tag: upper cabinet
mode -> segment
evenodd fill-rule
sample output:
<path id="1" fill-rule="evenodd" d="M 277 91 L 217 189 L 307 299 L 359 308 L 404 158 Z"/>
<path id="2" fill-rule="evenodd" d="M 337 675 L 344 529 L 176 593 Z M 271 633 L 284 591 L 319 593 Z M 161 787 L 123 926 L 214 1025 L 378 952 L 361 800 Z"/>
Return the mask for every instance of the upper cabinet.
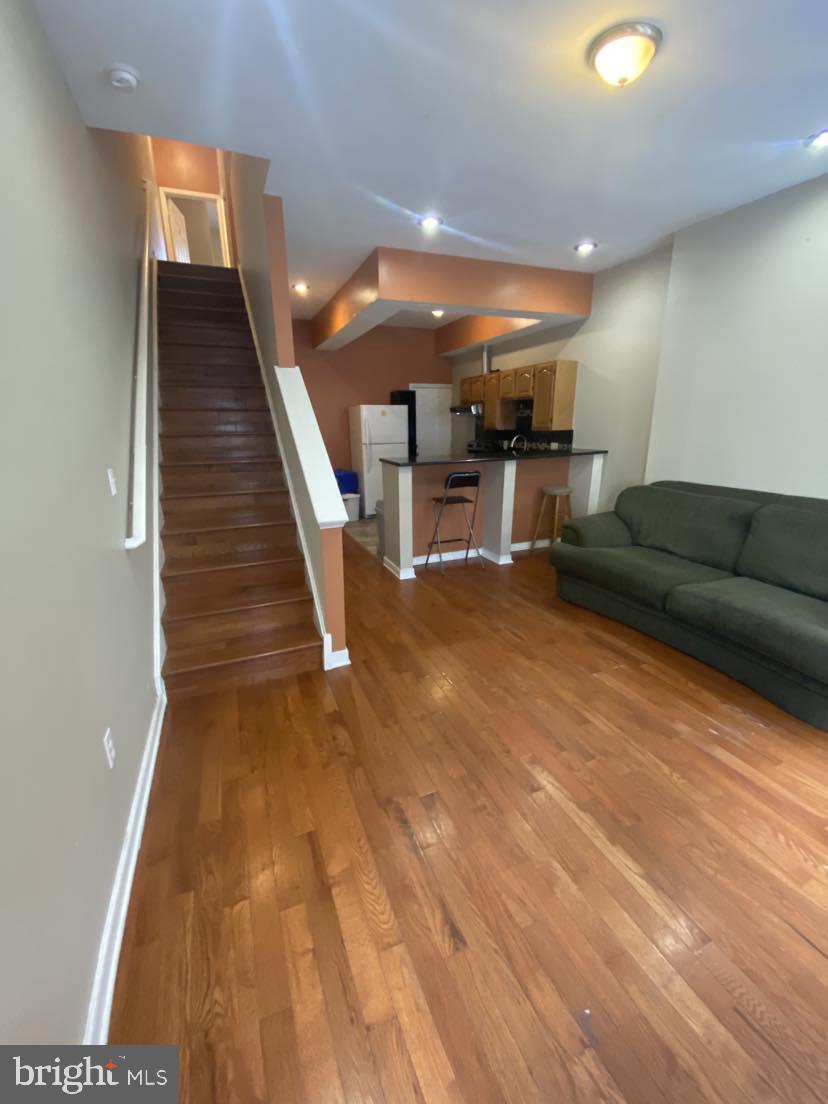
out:
<path id="1" fill-rule="evenodd" d="M 534 366 L 534 394 L 532 424 L 533 430 L 573 430 L 577 362 L 569 360 L 559 360 Z"/>
<path id="2" fill-rule="evenodd" d="M 484 405 L 484 424 L 486 428 L 493 429 L 503 428 L 502 421 L 501 395 L 500 384 L 501 372 L 492 372 L 483 377 L 484 387 L 483 401 Z"/>
<path id="3" fill-rule="evenodd" d="M 500 380 L 500 397 L 506 399 L 515 399 L 515 378 L 516 370 L 512 369 L 499 372 Z"/>
<path id="4" fill-rule="evenodd" d="M 558 360 L 535 365 L 467 377 L 460 381 L 459 400 L 461 404 L 484 403 L 484 426 L 492 430 L 515 426 L 515 401 L 532 399 L 532 429 L 537 430 L 573 430 L 573 425 L 577 361 Z"/>
<path id="5" fill-rule="evenodd" d="M 468 405 L 474 403 L 479 403 L 483 401 L 484 379 L 484 375 L 480 375 L 465 377 L 460 381 L 459 396 L 459 401 L 461 405 Z"/>
<path id="6" fill-rule="evenodd" d="M 529 398 L 533 396 L 534 392 L 534 380 L 535 370 L 534 366 L 519 368 L 514 370 L 515 376 L 515 383 L 514 398 Z"/>

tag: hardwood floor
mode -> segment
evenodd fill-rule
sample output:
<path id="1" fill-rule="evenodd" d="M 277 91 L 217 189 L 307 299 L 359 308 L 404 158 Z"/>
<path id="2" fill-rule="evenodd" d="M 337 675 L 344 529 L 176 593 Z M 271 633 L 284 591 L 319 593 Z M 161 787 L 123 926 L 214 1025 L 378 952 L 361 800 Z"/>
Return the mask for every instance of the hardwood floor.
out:
<path id="1" fill-rule="evenodd" d="M 542 552 L 506 568 L 457 567 L 401 585 L 356 543 L 346 539 L 350 667 L 173 703 L 166 723 L 121 960 L 111 1038 L 120 1043 L 181 1043 L 184 1102 L 405 1104 L 602 1101 L 612 1104 L 826 1102 L 828 754 L 824 735 L 794 720 L 734 682 L 646 637 L 552 598 L 552 573 Z"/>

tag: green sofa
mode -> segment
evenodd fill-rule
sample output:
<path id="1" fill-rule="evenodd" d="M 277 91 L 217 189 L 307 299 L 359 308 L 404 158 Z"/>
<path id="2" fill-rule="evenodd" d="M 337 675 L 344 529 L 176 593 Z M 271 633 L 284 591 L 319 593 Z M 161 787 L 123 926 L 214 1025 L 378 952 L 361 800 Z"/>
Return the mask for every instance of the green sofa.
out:
<path id="1" fill-rule="evenodd" d="M 562 539 L 550 548 L 550 560 L 557 570 L 557 592 L 560 597 L 633 626 L 713 666 L 749 686 L 795 716 L 828 731 L 828 501 L 697 484 L 665 481 L 626 489 L 618 497 L 614 511 L 571 520 L 563 528 Z"/>

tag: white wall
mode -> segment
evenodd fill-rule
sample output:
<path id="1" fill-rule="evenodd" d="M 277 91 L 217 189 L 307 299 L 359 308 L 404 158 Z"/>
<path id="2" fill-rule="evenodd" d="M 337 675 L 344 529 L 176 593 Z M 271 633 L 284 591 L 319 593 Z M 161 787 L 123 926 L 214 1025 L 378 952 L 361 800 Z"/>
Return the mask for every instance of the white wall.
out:
<path id="1" fill-rule="evenodd" d="M 611 508 L 620 490 L 643 480 L 648 444 L 670 264 L 669 246 L 596 274 L 591 315 L 584 322 L 560 327 L 540 335 L 519 338 L 493 347 L 492 368 L 502 370 L 557 358 L 579 361 L 574 424 L 576 447 L 592 447 L 609 449 L 599 508 Z M 479 355 L 458 358 L 453 367 L 456 386 L 462 376 L 481 370 Z"/>
<path id="2" fill-rule="evenodd" d="M 2 956 L 1 1042 L 74 1042 L 82 1036 L 101 933 L 155 697 L 152 663 L 152 539 L 136 552 L 124 552 L 138 272 L 144 203 L 139 177 L 146 171 L 146 143 L 138 138 L 89 132 L 83 125 L 26 0 L 5 0 L 0 7 L 0 138 L 7 154 L 0 224 L 4 270 L 0 334 L 0 489 L 2 540 L 0 667 L 0 952 Z M 101 737 L 110 726 L 118 755 L 114 771 L 106 766 Z M 105 470 L 114 468 L 120 493 L 111 498 Z"/>
<path id="3" fill-rule="evenodd" d="M 676 235 L 646 479 L 674 478 L 828 498 L 828 177 L 822 177 L 683 230 Z"/>

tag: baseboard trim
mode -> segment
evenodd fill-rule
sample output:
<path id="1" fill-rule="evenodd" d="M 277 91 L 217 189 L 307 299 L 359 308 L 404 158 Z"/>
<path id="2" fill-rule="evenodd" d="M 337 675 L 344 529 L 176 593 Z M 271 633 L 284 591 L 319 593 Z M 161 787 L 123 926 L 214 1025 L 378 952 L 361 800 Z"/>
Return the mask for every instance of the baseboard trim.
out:
<path id="1" fill-rule="evenodd" d="M 484 547 L 481 551 L 481 556 L 485 559 L 497 565 L 508 565 L 513 563 L 512 557 L 509 553 L 503 554 L 498 554 L 491 552 Z"/>
<path id="2" fill-rule="evenodd" d="M 401 569 L 387 557 L 383 557 L 383 564 L 397 579 L 406 580 L 415 578 L 415 573 L 413 568 Z"/>
<path id="3" fill-rule="evenodd" d="M 142 757 L 100 941 L 95 973 L 82 1043 L 87 1046 L 105 1044 L 108 1040 L 109 1024 L 121 946 L 133 880 L 143 832 L 147 808 L 167 702 L 166 693 L 162 683 L 162 689 L 156 700 Z"/>
<path id="4" fill-rule="evenodd" d="M 530 550 L 532 543 L 531 541 L 522 541 L 511 544 L 511 549 L 513 552 L 518 551 L 526 551 Z M 543 538 L 537 540 L 535 544 L 535 549 L 541 549 L 550 547 L 552 542 L 549 538 Z"/>
<path id="5" fill-rule="evenodd" d="M 466 554 L 465 549 L 453 550 L 443 552 L 442 557 L 443 561 L 451 561 L 465 558 Z M 431 553 L 429 561 L 429 567 L 435 563 L 439 568 L 440 557 L 436 551 L 435 551 Z M 426 563 L 427 555 L 421 555 L 413 558 L 413 564 L 420 567 Z M 469 559 L 477 558 L 478 552 L 473 548 L 469 550 Z"/>
<path id="6" fill-rule="evenodd" d="M 323 669 L 327 671 L 345 666 L 350 665 L 350 659 L 347 647 L 345 648 L 336 650 L 332 648 L 332 638 L 330 633 L 323 634 Z"/>

